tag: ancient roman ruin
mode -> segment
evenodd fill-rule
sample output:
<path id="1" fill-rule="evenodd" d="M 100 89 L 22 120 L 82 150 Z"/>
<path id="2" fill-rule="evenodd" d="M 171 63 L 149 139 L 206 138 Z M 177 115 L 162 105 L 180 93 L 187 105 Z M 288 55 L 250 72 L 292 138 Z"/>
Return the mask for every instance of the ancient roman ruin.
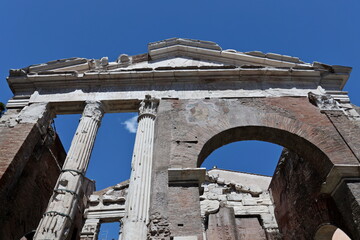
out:
<path id="1" fill-rule="evenodd" d="M 342 90 L 350 75 L 351 67 L 303 62 L 299 58 L 270 53 L 224 50 L 214 42 L 174 38 L 148 44 L 148 53 L 131 56 L 124 54 L 111 63 L 106 56 L 100 59 L 69 58 L 12 70 L 7 80 L 14 95 L 7 103 L 7 110 L 0 120 L 0 239 L 62 240 L 69 239 L 97 240 L 100 224 L 108 222 L 121 222 L 120 240 L 166 240 L 274 239 L 350 239 L 360 239 L 360 108 L 352 104 L 346 92 Z M 116 112 L 139 112 L 130 180 L 96 192 L 94 182 L 85 177 L 97 132 L 104 114 Z M 284 147 L 273 177 L 215 168 L 208 170 L 200 167 L 208 155 L 223 145 L 241 140 L 259 140 L 278 144 Z M 56 115 L 82 113 L 69 151 L 66 153 L 58 136 L 51 124 Z"/>

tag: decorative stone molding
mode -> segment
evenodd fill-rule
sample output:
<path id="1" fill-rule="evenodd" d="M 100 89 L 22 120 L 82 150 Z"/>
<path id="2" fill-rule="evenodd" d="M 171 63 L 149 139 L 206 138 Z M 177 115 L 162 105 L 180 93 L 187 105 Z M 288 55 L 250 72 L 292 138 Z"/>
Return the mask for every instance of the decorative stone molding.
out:
<path id="1" fill-rule="evenodd" d="M 340 110 L 339 104 L 335 100 L 335 99 L 330 96 L 332 95 L 318 95 L 311 92 L 309 92 L 308 95 L 309 101 L 314 105 L 320 108 L 320 110 Z"/>
<path id="2" fill-rule="evenodd" d="M 159 102 L 159 100 L 153 98 L 149 95 L 146 95 L 144 100 L 140 103 L 139 112 L 138 123 L 143 117 L 148 116 L 154 119 L 155 119 L 157 113 L 157 109 Z"/>
<path id="3" fill-rule="evenodd" d="M 82 117 L 82 118 L 86 117 L 90 117 L 91 118 L 100 124 L 102 118 L 104 114 L 104 108 L 102 103 L 98 101 L 87 101 L 84 103 L 86 103 Z"/>
<path id="4" fill-rule="evenodd" d="M 201 214 L 205 222 L 205 220 L 209 214 L 217 213 L 221 207 L 226 207 L 233 208 L 236 216 L 259 216 L 262 222 L 263 227 L 267 233 L 271 233 L 278 232 L 278 227 L 274 213 L 274 206 L 269 192 L 267 189 L 272 177 L 253 174 L 229 171 L 218 169 L 212 169 L 207 172 L 205 183 L 201 185 L 204 189 L 204 193 L 200 196 L 200 202 Z"/>
<path id="5" fill-rule="evenodd" d="M 97 219 L 104 222 L 120 221 L 125 215 L 125 210 L 126 194 L 127 196 L 129 182 L 125 181 L 116 185 L 93 193 L 89 198 L 88 204 L 89 206 L 85 209 L 84 214 L 85 219 Z"/>
<path id="6" fill-rule="evenodd" d="M 97 240 L 98 235 L 100 228 L 100 221 L 97 219 L 86 219 L 85 223 L 82 229 L 80 236 L 80 240 Z"/>
<path id="7" fill-rule="evenodd" d="M 341 111 L 346 115 L 347 115 L 350 120 L 353 120 L 360 121 L 360 117 L 359 113 L 355 110 L 353 106 L 350 102 L 349 96 L 348 96 L 347 92 L 341 91 L 324 91 L 323 90 L 324 94 L 316 94 L 312 92 L 309 92 L 308 95 L 309 101 L 314 105 L 320 108 L 321 111 Z"/>

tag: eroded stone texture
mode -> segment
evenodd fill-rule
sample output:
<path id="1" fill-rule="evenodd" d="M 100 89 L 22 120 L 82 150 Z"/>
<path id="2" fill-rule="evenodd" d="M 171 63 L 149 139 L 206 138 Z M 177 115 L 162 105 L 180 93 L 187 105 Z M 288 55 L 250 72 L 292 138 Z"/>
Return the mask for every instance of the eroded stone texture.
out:
<path id="1" fill-rule="evenodd" d="M 78 208 L 81 208 L 82 198 L 86 192 L 82 190 L 86 184 L 85 175 L 90 157 L 94 144 L 96 136 L 104 111 L 100 102 L 89 101 L 86 105 L 67 156 L 60 176 L 54 189 L 54 193 L 50 199 L 47 209 L 37 229 L 34 239 L 63 239 L 69 237 L 73 232 L 78 235 L 77 231 L 80 231 L 79 227 L 72 223 L 76 221 Z"/>
<path id="2" fill-rule="evenodd" d="M 209 215 L 208 224 L 207 235 L 207 239 L 212 240 L 225 240 L 230 239 L 239 240 L 238 235 L 236 227 L 234 210 L 231 208 L 223 207 L 221 207 L 218 213 Z"/>
<path id="3" fill-rule="evenodd" d="M 216 99 L 194 100 L 163 100 L 160 105 L 158 119 L 169 119 L 161 124 L 162 129 L 171 130 L 171 135 L 167 133 L 159 133 L 155 142 L 156 150 L 160 145 L 162 150 L 154 153 L 159 165 L 155 168 L 154 189 L 154 201 L 157 194 L 166 200 L 169 196 L 165 186 L 161 187 L 166 180 L 161 172 L 169 160 L 168 166 L 188 168 L 199 166 L 207 155 L 217 148 L 228 143 L 241 140 L 259 140 L 268 141 L 282 145 L 300 154 L 305 159 L 304 164 L 300 162 L 289 166 L 292 172 L 301 168 L 295 166 L 301 166 L 303 170 L 296 180 L 290 179 L 297 186 L 292 190 L 295 195 L 301 193 L 305 203 L 297 208 L 292 207 L 293 203 L 289 197 L 289 202 L 284 213 L 286 217 L 280 225 L 280 230 L 283 224 L 290 224 L 289 218 L 296 217 L 300 222 L 291 225 L 286 231 L 290 240 L 294 231 L 290 229 L 299 229 L 298 235 L 311 238 L 310 233 L 303 233 L 302 225 L 306 223 L 313 214 L 311 204 L 306 203 L 307 199 L 311 199 L 315 202 L 321 190 L 322 185 L 333 166 L 339 163 L 358 166 L 358 160 L 346 143 L 327 116 L 309 102 L 308 98 L 287 98 L 247 99 Z M 336 209 L 333 204 L 320 204 L 322 208 L 331 207 L 329 211 L 336 215 Z M 163 211 L 164 207 L 153 203 L 154 212 Z M 285 191 L 286 187 L 280 184 L 276 191 Z M 309 188 L 303 188 L 304 184 L 298 183 L 309 181 Z M 316 225 L 312 231 L 313 232 L 319 226 Z M 283 180 L 289 180 L 282 175 Z M 275 200 L 275 205 L 281 203 Z M 220 182 L 225 183 L 221 178 Z M 189 206 L 190 210 L 194 206 Z"/>
<path id="4" fill-rule="evenodd" d="M 113 186 L 109 187 L 105 189 L 92 193 L 89 197 L 87 207 L 84 211 L 83 218 L 85 218 L 85 222 L 81 231 L 80 236 L 80 240 L 98 240 L 98 233 L 100 229 L 100 224 L 106 222 L 121 222 L 123 217 L 125 216 L 125 203 L 129 185 L 129 181 L 125 181 Z"/>
<path id="5" fill-rule="evenodd" d="M 46 207 L 48 199 L 51 195 L 53 187 L 60 172 L 61 166 L 63 165 L 66 154 L 60 141 L 54 131 L 50 126 L 52 114 L 47 103 L 41 104 L 34 104 L 23 109 L 16 109 L 10 110 L 2 116 L 0 124 L 0 203 L 0 239 L 19 239 L 27 233 L 35 229 Z"/>
<path id="6" fill-rule="evenodd" d="M 271 182 L 270 187 L 274 201 L 276 218 L 281 230 L 284 239 L 313 239 L 319 226 L 325 223 L 336 223 L 336 225 L 343 228 L 344 226 L 334 202 L 329 195 L 322 194 L 320 190 L 323 181 L 319 173 L 314 167 L 309 160 L 301 157 L 295 153 L 288 150 L 284 149 L 274 175 Z"/>
<path id="7" fill-rule="evenodd" d="M 0 239 L 19 239 L 28 232 L 35 230 L 46 208 L 49 199 L 52 193 L 53 188 L 60 173 L 60 168 L 64 162 L 66 154 L 61 143 L 57 136 L 54 140 L 53 144 L 49 145 L 43 145 L 40 136 L 31 132 L 27 137 L 38 144 L 33 148 L 33 154 L 30 155 L 21 173 L 16 177 L 17 181 L 10 186 L 6 186 L 4 180 L 0 184 L 0 210 L 1 214 L 0 221 Z M 7 175 L 7 177 L 15 177 L 15 175 Z M 28 147 L 32 146 L 29 143 Z"/>
<path id="8" fill-rule="evenodd" d="M 353 180 L 349 179 L 340 184 L 337 190 L 335 191 L 333 196 L 335 200 L 343 218 L 344 224 L 343 230 L 348 233 L 349 236 L 353 239 L 360 239 L 360 180 Z"/>
<path id="9" fill-rule="evenodd" d="M 216 43 L 189 39 L 174 38 L 149 44 L 148 53 L 131 56 L 123 54 L 114 62 L 105 57 L 98 59 L 70 58 L 44 63 L 10 71 L 8 82 L 14 94 L 7 104 L 8 111 L 0 120 L 0 198 L 14 190 L 32 156 L 41 160 L 46 153 L 42 150 L 44 146 L 51 146 L 52 132 L 49 126 L 53 111 L 57 114 L 82 113 L 85 101 L 102 101 L 106 112 L 126 112 L 137 111 L 144 96 L 149 94 L 160 101 L 156 121 L 152 119 L 155 112 L 149 111 L 140 118 L 139 128 L 150 135 L 141 139 L 147 139 L 154 131 L 153 141 L 136 144 L 147 149 L 146 159 L 134 157 L 127 204 L 124 237 L 132 231 L 131 240 L 138 238 L 147 239 L 203 239 L 205 235 L 206 219 L 209 216 L 225 228 L 212 228 L 219 232 L 229 230 L 242 233 L 231 235 L 227 238 L 263 238 L 259 224 L 264 228 L 267 239 L 312 239 L 316 230 L 324 224 L 334 224 L 353 236 L 359 236 L 358 220 L 349 213 L 357 213 L 357 187 L 352 185 L 340 185 L 345 181 L 355 181 L 360 177 L 359 116 L 357 107 L 351 104 L 347 92 L 342 91 L 351 71 L 350 67 L 323 64 L 318 62 L 306 63 L 295 57 L 270 53 L 223 50 Z M 209 177 L 202 192 L 200 177 L 202 163 L 211 152 L 226 144 L 243 140 L 255 140 L 266 141 L 281 145 L 289 149 L 289 154 L 281 159 L 271 185 L 278 224 L 274 221 L 273 214 L 274 210 L 266 189 L 248 183 L 242 178 L 232 182 L 223 176 Z M 83 204 L 78 205 L 72 194 L 82 197 L 90 191 L 92 184 L 80 176 L 84 172 L 97 127 L 82 128 L 78 135 L 92 135 L 87 144 L 75 143 L 77 151 L 71 148 L 68 157 L 71 167 L 67 167 L 57 185 L 54 196 L 62 203 L 69 201 L 63 206 L 54 203 L 46 214 L 48 221 L 38 232 L 48 232 L 44 238 L 57 239 L 58 235 L 77 236 L 81 225 Z M 109 205 L 123 207 L 115 190 L 104 195 L 93 195 L 89 204 L 105 213 Z M 90 107 L 84 110 L 83 119 L 88 127 L 101 119 L 102 112 L 94 111 L 97 107 Z M 94 238 L 97 230 L 96 217 L 82 228 Z M 139 199 L 139 192 L 133 188 L 143 190 L 145 197 Z M 66 224 L 58 229 L 55 220 Z M 143 101 L 140 111 L 149 109 Z M 345 200 L 339 198 L 340 191 L 347 196 Z M 236 224 L 255 227 L 244 229 Z M 74 222 L 70 223 L 62 218 L 72 218 Z M 77 150 L 85 152 L 85 157 L 78 154 Z M 146 167 L 138 167 L 139 159 Z M 41 205 L 33 210 L 41 212 Z M 133 232 L 138 225 L 139 234 Z M 138 157 L 142 151 L 134 151 Z M 79 160 L 83 165 L 77 166 Z M 48 231 L 53 228 L 54 234 Z"/>
<path id="10" fill-rule="evenodd" d="M 230 227 L 221 226 L 232 223 L 231 227 L 236 237 L 224 237 L 224 239 L 266 239 L 266 234 L 271 239 L 280 239 L 278 227 L 274 213 L 274 208 L 268 188 L 271 180 L 271 177 L 217 169 L 212 169 L 207 172 L 207 181 L 202 185 L 204 189 L 204 193 L 200 197 L 201 214 L 204 220 L 205 228 L 207 233 L 208 239 L 220 239 L 221 234 L 227 234 L 220 232 Z M 227 224 L 222 222 L 222 216 L 225 212 L 228 219 Z M 254 225 L 250 228 L 244 226 Z M 231 209 L 231 212 L 223 209 Z"/>
<path id="11" fill-rule="evenodd" d="M 158 100 L 152 98 L 148 94 L 143 102 L 140 103 L 137 132 L 133 154 L 130 180 L 129 185 L 129 191 L 126 203 L 126 215 L 123 221 L 123 233 L 121 237 L 122 240 L 142 240 L 146 238 L 147 234 L 147 226 L 149 222 L 150 191 L 151 189 L 151 175 L 153 155 L 154 130 L 158 101 Z"/>

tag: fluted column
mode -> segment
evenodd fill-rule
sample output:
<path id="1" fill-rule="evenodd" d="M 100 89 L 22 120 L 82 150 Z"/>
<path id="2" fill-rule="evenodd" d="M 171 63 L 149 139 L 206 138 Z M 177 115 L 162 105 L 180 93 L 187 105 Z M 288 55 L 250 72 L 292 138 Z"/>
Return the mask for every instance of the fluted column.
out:
<path id="1" fill-rule="evenodd" d="M 39 240 L 49 239 L 56 240 L 63 240 L 68 238 L 71 231 L 72 223 L 75 217 L 77 208 L 79 204 L 79 197 L 82 193 L 81 187 L 83 182 L 85 173 L 87 169 L 89 161 L 99 126 L 104 113 L 101 102 L 87 101 L 76 132 L 74 136 L 62 170 L 62 172 L 55 186 L 54 192 L 50 200 L 46 211 L 37 229 L 34 239 Z"/>
<path id="2" fill-rule="evenodd" d="M 131 174 L 129 188 L 126 203 L 126 214 L 123 222 L 121 240 L 145 240 L 147 235 L 147 226 L 149 219 L 150 189 L 153 150 L 154 132 L 154 126 L 156 115 L 158 101 L 147 95 L 145 100 L 141 102 L 139 110 L 138 125 L 133 153 Z"/>

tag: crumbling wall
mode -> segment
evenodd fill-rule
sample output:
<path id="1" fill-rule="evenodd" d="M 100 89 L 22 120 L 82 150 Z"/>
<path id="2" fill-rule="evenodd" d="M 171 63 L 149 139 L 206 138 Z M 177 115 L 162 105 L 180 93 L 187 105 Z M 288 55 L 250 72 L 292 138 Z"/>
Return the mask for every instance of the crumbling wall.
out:
<path id="1" fill-rule="evenodd" d="M 19 239 L 28 232 L 35 230 L 47 205 L 57 179 L 59 175 L 66 156 L 66 153 L 58 137 L 50 126 L 51 118 L 51 112 L 48 105 L 46 103 L 30 105 L 21 110 L 15 109 L 10 109 L 4 114 L 0 120 L 0 189 L 0 239 Z"/>
<path id="2" fill-rule="evenodd" d="M 313 239 L 318 228 L 323 224 L 332 223 L 342 228 L 345 227 L 337 210 L 335 203 L 329 195 L 321 194 L 320 190 L 323 179 L 319 173 L 314 167 L 309 160 L 303 158 L 285 148 L 282 153 L 277 167 L 271 182 L 270 187 L 275 206 L 275 214 L 284 240 L 299 239 Z"/>
<path id="3" fill-rule="evenodd" d="M 284 146 L 297 153 L 304 159 L 304 163 L 288 165 L 292 172 L 299 172 L 297 180 L 291 180 L 294 185 L 293 194 L 301 193 L 305 203 L 295 202 L 301 207 L 295 208 L 289 199 L 287 203 L 288 212 L 282 212 L 279 228 L 288 228 L 283 232 L 290 240 L 294 233 L 291 229 L 303 229 L 301 225 L 286 221 L 290 218 L 298 216 L 302 225 L 312 221 L 314 208 L 312 204 L 317 202 L 320 196 L 321 188 L 333 166 L 339 164 L 346 166 L 357 166 L 359 161 L 328 117 L 324 114 L 305 97 L 272 97 L 267 98 L 250 98 L 214 99 L 191 100 L 165 99 L 160 101 L 156 125 L 154 148 L 154 160 L 152 182 L 152 190 L 149 231 L 153 233 L 153 239 L 165 238 L 171 235 L 169 226 L 174 227 L 182 219 L 187 216 L 193 216 L 196 202 L 181 209 L 170 208 L 170 203 L 178 201 L 177 194 L 170 194 L 168 183 L 168 168 L 198 168 L 211 152 L 224 145 L 232 142 L 244 140 L 258 140 L 271 142 Z M 193 224 L 191 228 L 179 228 L 175 230 L 181 236 L 192 236 L 192 233 L 200 231 L 197 225 Z M 281 188 L 286 188 L 284 181 L 279 181 L 276 185 L 274 181 L 272 191 L 282 192 Z M 189 198 L 199 197 L 199 192 L 194 190 Z M 320 204 L 320 208 L 327 208 L 328 205 Z M 280 204 L 279 198 L 275 200 L 275 205 Z M 284 190 L 283 198 L 285 198 L 288 190 Z M 279 179 L 288 177 L 279 175 Z M 303 236 L 309 238 L 309 232 Z M 303 230 L 298 230 L 300 235 Z M 306 199 L 311 199 L 311 203 Z"/>
<path id="4" fill-rule="evenodd" d="M 27 160 L 23 168 L 23 171 L 19 173 L 15 171 L 8 172 L 1 177 L 0 181 L 1 196 L 0 201 L 0 239 L 19 239 L 28 232 L 35 230 L 46 208 L 54 186 L 60 173 L 60 169 L 66 157 L 66 153 L 58 137 L 55 138 L 53 143 L 48 146 L 43 143 L 39 135 L 33 131 L 23 133 L 24 127 L 15 129 L 11 129 L 13 142 L 1 143 L 9 146 L 8 151 L 13 150 L 12 145 L 18 143 L 24 139 L 19 136 L 28 133 L 27 137 L 18 153 L 22 155 L 18 160 L 23 161 Z M 11 166 L 15 168 L 23 162 L 16 163 L 17 159 L 13 159 Z M 25 152 L 29 152 L 30 156 L 25 160 L 26 154 Z M 11 178 L 11 186 L 5 178 Z M 33 149 L 26 149 L 33 147 Z"/>
<path id="5" fill-rule="evenodd" d="M 207 173 L 207 181 L 202 185 L 204 192 L 200 197 L 201 213 L 203 220 L 204 226 L 208 240 L 223 239 L 234 239 L 238 240 L 249 239 L 257 240 L 274 239 L 281 239 L 274 213 L 274 206 L 271 200 L 269 192 L 267 189 L 272 177 L 223 170 L 213 169 Z"/>

